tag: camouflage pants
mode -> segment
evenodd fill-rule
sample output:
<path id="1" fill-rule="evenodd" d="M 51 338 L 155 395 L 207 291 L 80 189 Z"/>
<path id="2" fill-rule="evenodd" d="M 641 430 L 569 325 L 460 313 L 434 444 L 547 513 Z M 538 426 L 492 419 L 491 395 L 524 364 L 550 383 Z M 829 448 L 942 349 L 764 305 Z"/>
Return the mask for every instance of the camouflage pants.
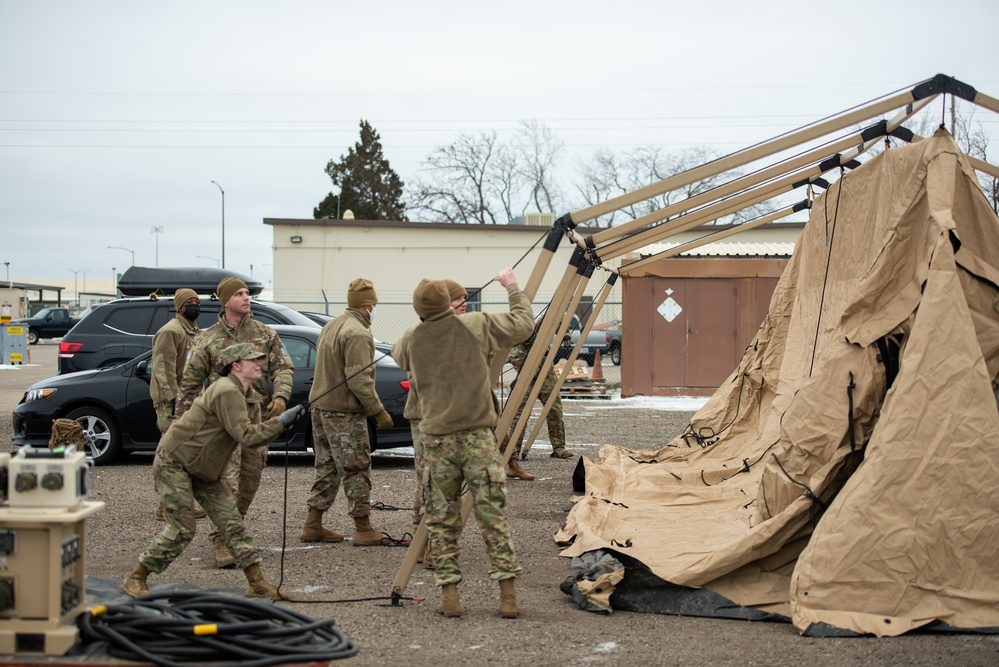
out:
<path id="1" fill-rule="evenodd" d="M 562 402 L 557 393 L 555 399 L 546 417 L 546 421 L 549 438 L 553 450 L 564 449 L 566 444 Z M 544 405 L 555 391 L 557 380 L 554 369 L 549 367 L 539 392 L 539 399 Z M 519 457 L 521 453 L 525 435 L 529 431 L 526 424 L 515 446 L 511 459 Z M 509 433 L 513 434 L 513 426 L 519 421 L 526 406 L 526 399 L 518 409 Z M 530 383 L 535 383 L 537 375 Z"/>
<path id="2" fill-rule="evenodd" d="M 414 464 L 416 475 L 416 482 L 413 503 L 413 523 L 418 526 L 422 520 L 424 511 L 426 487 L 425 474 L 426 466 L 422 438 L 422 434 L 419 430 L 420 419 L 410 419 L 410 423 L 414 454 Z"/>
<path id="3" fill-rule="evenodd" d="M 174 414 L 174 405 L 172 401 L 165 403 L 154 403 L 154 408 L 156 416 L 156 425 L 161 435 L 166 432 L 173 420 Z"/>
<path id="4" fill-rule="evenodd" d="M 194 499 L 206 510 L 212 522 L 219 530 L 223 540 L 241 570 L 261 560 L 246 529 L 239 511 L 221 480 L 213 482 L 205 482 L 193 477 L 178 463 L 158 449 L 154 458 L 153 471 L 155 488 L 161 499 L 166 524 L 160 534 L 156 536 L 138 560 L 153 573 L 161 573 L 178 557 L 192 540 L 196 531 L 196 521 L 194 517 Z"/>
<path id="5" fill-rule="evenodd" d="M 514 578 L 520 574 L 520 567 L 516 564 L 514 549 L 506 516 L 506 479 L 494 433 L 490 428 L 478 428 L 441 436 L 423 435 L 422 439 L 426 464 L 427 495 L 425 508 L 430 552 L 436 566 L 435 579 L 437 586 L 460 582 L 462 577 L 458 559 L 460 551 L 458 542 L 463 528 L 460 511 L 462 484 L 466 484 L 473 499 L 473 509 L 477 524 L 484 539 L 490 564 L 490 577 L 495 580 Z"/>
<path id="6" fill-rule="evenodd" d="M 267 445 L 253 448 L 240 445 L 233 452 L 223 470 L 220 480 L 231 495 L 241 516 L 245 517 L 260 485 L 263 471 L 266 466 L 268 449 Z M 214 539 L 220 533 L 214 529 L 210 534 L 210 538 Z"/>
<path id="7" fill-rule="evenodd" d="M 369 517 L 371 484 L 370 477 L 370 446 L 367 420 L 363 414 L 334 411 L 313 407 L 311 409 L 316 475 L 308 500 L 309 507 L 326 512 L 332 505 L 342 484 L 347 501 L 348 513 L 353 518 Z"/>

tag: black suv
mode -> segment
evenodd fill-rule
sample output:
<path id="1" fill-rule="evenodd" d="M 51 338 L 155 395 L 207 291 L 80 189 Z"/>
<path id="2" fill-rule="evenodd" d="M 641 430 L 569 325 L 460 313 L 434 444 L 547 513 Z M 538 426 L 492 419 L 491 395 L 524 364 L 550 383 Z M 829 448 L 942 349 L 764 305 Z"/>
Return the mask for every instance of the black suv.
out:
<path id="1" fill-rule="evenodd" d="M 91 309 L 61 340 L 59 347 L 59 374 L 110 367 L 133 359 L 151 348 L 153 335 L 176 314 L 172 296 L 135 296 L 116 300 Z M 194 289 L 201 297 L 201 314 L 196 322 L 204 330 L 216 322 L 222 306 L 212 294 L 220 279 L 232 275 L 245 281 L 252 294 L 259 294 L 263 285 L 234 272 L 214 269 L 154 269 L 142 267 L 133 267 L 123 273 L 119 281 L 119 289 L 124 295 L 157 292 L 171 294 L 182 286 Z M 253 319 L 269 325 L 283 324 L 316 327 L 321 326 L 297 311 L 277 303 L 253 300 L 251 310 Z"/>

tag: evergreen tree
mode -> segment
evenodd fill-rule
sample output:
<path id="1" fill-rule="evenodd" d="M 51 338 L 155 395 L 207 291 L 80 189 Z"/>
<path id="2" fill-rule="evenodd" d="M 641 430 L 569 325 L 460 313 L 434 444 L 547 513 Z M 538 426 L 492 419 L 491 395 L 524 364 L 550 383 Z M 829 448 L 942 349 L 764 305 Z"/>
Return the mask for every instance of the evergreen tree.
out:
<path id="1" fill-rule="evenodd" d="M 403 183 L 384 156 L 379 135 L 366 120 L 360 120 L 360 141 L 337 161 L 328 161 L 325 170 L 334 184 L 339 187 L 340 195 L 329 193 L 313 212 L 315 219 L 341 216 L 348 208 L 354 213 L 354 219 L 403 221 L 407 220 L 403 200 Z"/>

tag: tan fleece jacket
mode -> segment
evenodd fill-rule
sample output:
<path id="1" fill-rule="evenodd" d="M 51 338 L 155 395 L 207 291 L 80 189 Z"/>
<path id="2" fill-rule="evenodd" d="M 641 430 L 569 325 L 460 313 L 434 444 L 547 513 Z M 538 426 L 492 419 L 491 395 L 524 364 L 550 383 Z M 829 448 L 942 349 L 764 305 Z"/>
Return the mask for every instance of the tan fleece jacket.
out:
<path id="1" fill-rule="evenodd" d="M 410 387 L 407 396 L 407 400 L 404 409 L 403 416 L 410 421 L 415 421 L 421 419 L 421 412 L 419 401 L 418 393 L 414 382 L 412 373 L 409 373 Z M 392 358 L 396 359 L 403 354 L 413 330 L 409 328 L 395 344 L 392 349 Z"/>
<path id="2" fill-rule="evenodd" d="M 317 361 L 312 389 L 308 400 L 314 407 L 341 412 L 354 412 L 369 416 L 377 415 L 383 408 L 375 390 L 374 340 L 369 330 L 370 322 L 366 315 L 357 309 L 348 308 L 344 313 L 324 326 L 317 343 Z"/>
<path id="3" fill-rule="evenodd" d="M 217 481 L 227 461 L 239 443 L 250 447 L 266 445 L 280 433 L 283 427 L 277 416 L 260 424 L 262 397 L 252 388 L 244 392 L 238 378 L 226 376 L 209 386 L 202 395 L 196 398 L 190 409 L 173 423 L 161 439 L 158 448 L 182 465 L 193 476 L 204 481 Z"/>
<path id="4" fill-rule="evenodd" d="M 200 331 L 197 324 L 178 314 L 157 331 L 153 338 L 151 359 L 152 373 L 150 383 L 150 395 L 155 405 L 169 403 L 180 395 L 180 386 L 187 360 L 189 350 L 196 336 Z"/>
<path id="5" fill-rule="evenodd" d="M 422 415 L 420 430 L 429 435 L 443 435 L 481 427 L 495 428 L 498 412 L 497 402 L 490 385 L 489 366 L 494 356 L 527 339 L 533 332 L 533 319 L 529 300 L 515 283 L 507 287 L 510 312 L 499 314 L 478 312 L 457 316 L 453 310 L 424 322 L 413 329 L 404 348 L 393 350 L 393 355 L 399 365 L 410 373 L 411 382 L 419 393 L 419 408 Z"/>

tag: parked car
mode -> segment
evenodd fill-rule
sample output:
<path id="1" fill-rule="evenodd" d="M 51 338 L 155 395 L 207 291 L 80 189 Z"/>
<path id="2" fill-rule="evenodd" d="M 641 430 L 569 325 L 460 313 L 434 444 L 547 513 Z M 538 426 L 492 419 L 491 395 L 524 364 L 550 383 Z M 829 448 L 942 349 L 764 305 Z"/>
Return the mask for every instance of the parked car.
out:
<path id="1" fill-rule="evenodd" d="M 6 324 L 22 326 L 27 329 L 28 344 L 35 345 L 42 339 L 60 338 L 67 334 L 81 319 L 71 316 L 69 309 L 62 307 L 47 307 L 42 309 L 32 317 L 12 320 Z"/>
<path id="2" fill-rule="evenodd" d="M 52 420 L 59 418 L 74 419 L 82 424 L 91 456 L 97 465 L 108 463 L 122 453 L 155 449 L 160 437 L 149 392 L 151 351 L 115 367 L 63 374 L 38 382 L 29 387 L 13 414 L 13 442 L 17 445 L 46 446 L 50 438 Z M 394 428 L 385 430 L 370 429 L 372 450 L 412 445 L 409 422 L 402 416 L 409 386 L 406 374 L 389 355 L 390 346 L 380 343 L 376 349 L 376 389 L 385 409 L 393 416 Z M 288 407 L 307 402 L 313 381 L 316 358 L 316 345 L 321 328 L 313 326 L 274 325 L 295 365 L 293 393 Z M 272 451 L 305 451 L 312 446 L 311 420 L 307 417 L 297 421 L 290 432 L 279 437 L 271 446 Z"/>
<path id="3" fill-rule="evenodd" d="M 211 295 L 223 277 L 234 276 L 245 280 L 252 294 L 259 293 L 262 287 L 259 283 L 231 271 L 214 269 L 163 269 L 143 267 L 131 267 L 119 278 L 119 291 L 132 297 L 114 300 L 88 312 L 60 341 L 59 374 L 117 366 L 151 349 L 153 335 L 176 314 L 172 296 L 149 296 L 150 292 L 170 294 L 185 285 L 201 294 L 201 314 L 196 323 L 204 330 L 217 321 L 222 305 Z M 252 318 L 268 325 L 294 325 L 316 327 L 320 326 L 297 311 L 280 304 L 253 299 L 251 307 Z"/>
<path id="4" fill-rule="evenodd" d="M 335 319 L 335 316 L 308 311 L 298 311 L 303 315 L 319 325 L 320 327 L 325 326 L 326 323 Z"/>
<path id="5" fill-rule="evenodd" d="M 109 302 L 87 314 L 59 343 L 59 374 L 113 367 L 131 359 L 151 349 L 153 335 L 176 314 L 172 296 L 153 298 L 124 298 Z M 271 302 L 252 300 L 251 311 L 253 319 L 269 325 L 295 325 L 319 328 L 317 324 L 291 308 Z M 204 330 L 217 321 L 221 306 L 220 302 L 203 295 L 197 325 Z"/>
<path id="6" fill-rule="evenodd" d="M 621 366 L 621 329 L 608 329 L 604 330 L 606 342 L 605 352 L 609 355 L 614 366 Z"/>

